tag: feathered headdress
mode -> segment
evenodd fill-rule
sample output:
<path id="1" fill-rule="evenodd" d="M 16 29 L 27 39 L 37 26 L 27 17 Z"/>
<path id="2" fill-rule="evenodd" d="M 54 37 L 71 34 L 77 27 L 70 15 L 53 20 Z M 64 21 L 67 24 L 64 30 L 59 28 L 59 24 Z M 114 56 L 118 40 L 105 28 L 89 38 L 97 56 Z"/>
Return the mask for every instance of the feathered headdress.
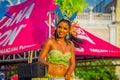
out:
<path id="1" fill-rule="evenodd" d="M 55 21 L 55 25 L 58 25 L 56 24 L 60 21 L 59 20 L 63 19 L 67 19 L 67 20 L 71 21 L 72 24 L 70 34 L 71 32 L 71 39 L 75 45 L 76 47 L 80 47 L 79 43 L 82 44 L 83 42 L 81 39 L 76 37 L 75 35 L 77 35 L 77 33 L 75 29 L 75 27 L 77 23 L 75 22 L 74 21 L 75 17 L 76 19 L 77 13 L 81 13 L 85 8 L 88 8 L 88 3 L 85 2 L 85 0 L 55 0 L 55 4 L 57 4 L 56 12 L 55 16 L 56 14 Z"/>
<path id="2" fill-rule="evenodd" d="M 84 9 L 88 8 L 88 3 L 85 2 L 85 0 L 55 0 L 55 4 L 59 5 L 57 6 L 57 10 L 56 11 L 59 18 L 65 18 L 69 20 L 74 20 L 75 16 L 76 18 L 77 13 L 79 13 L 83 12 Z"/>

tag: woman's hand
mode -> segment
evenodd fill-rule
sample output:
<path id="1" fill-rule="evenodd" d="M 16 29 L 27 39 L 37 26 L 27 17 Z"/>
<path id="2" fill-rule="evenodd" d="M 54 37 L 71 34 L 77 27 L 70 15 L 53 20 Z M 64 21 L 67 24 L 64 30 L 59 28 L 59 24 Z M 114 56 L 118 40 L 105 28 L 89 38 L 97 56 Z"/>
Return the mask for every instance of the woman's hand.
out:
<path id="1" fill-rule="evenodd" d="M 65 80 L 70 80 L 71 75 L 70 74 L 66 74 L 65 76 Z"/>
<path id="2" fill-rule="evenodd" d="M 54 73 L 53 70 L 53 64 L 49 63 L 48 64 L 48 73 L 51 73 L 52 70 L 52 75 Z"/>

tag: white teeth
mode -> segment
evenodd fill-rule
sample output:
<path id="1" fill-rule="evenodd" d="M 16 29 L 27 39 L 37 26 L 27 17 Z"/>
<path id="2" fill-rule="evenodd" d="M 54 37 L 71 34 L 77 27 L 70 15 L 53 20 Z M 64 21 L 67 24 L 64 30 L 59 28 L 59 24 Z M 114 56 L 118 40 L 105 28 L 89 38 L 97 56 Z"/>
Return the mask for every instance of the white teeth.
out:
<path id="1" fill-rule="evenodd" d="M 59 34 L 63 34 L 61 31 Z"/>
<path id="2" fill-rule="evenodd" d="M 63 33 L 60 33 L 60 35 L 63 35 Z"/>

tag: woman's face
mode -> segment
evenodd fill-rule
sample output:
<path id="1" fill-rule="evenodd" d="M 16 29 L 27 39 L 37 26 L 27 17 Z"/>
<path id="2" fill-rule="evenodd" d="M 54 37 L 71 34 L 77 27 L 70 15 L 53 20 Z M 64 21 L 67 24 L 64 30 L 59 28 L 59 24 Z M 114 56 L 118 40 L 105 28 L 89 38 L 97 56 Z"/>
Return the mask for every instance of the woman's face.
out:
<path id="1" fill-rule="evenodd" d="M 69 25 L 65 22 L 60 22 L 57 28 L 58 36 L 60 38 L 65 38 L 65 37 L 69 32 Z"/>

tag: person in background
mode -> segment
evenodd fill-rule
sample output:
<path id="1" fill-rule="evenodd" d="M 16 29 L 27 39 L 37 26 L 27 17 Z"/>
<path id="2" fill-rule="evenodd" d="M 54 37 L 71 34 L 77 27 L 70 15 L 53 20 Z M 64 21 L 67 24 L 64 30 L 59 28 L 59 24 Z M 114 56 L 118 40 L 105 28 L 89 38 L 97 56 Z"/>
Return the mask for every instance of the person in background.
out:
<path id="1" fill-rule="evenodd" d="M 39 57 L 39 62 L 47 66 L 48 70 L 47 68 L 47 73 L 46 75 L 50 78 L 65 78 L 65 80 L 70 80 L 70 77 L 72 77 L 75 66 L 75 58 L 74 49 L 74 45 L 70 38 L 70 37 L 71 22 L 70 21 L 65 19 L 61 19 L 58 23 L 55 29 L 55 33 L 53 34 L 56 35 L 52 38 L 50 38 L 46 41 L 42 50 Z"/>

